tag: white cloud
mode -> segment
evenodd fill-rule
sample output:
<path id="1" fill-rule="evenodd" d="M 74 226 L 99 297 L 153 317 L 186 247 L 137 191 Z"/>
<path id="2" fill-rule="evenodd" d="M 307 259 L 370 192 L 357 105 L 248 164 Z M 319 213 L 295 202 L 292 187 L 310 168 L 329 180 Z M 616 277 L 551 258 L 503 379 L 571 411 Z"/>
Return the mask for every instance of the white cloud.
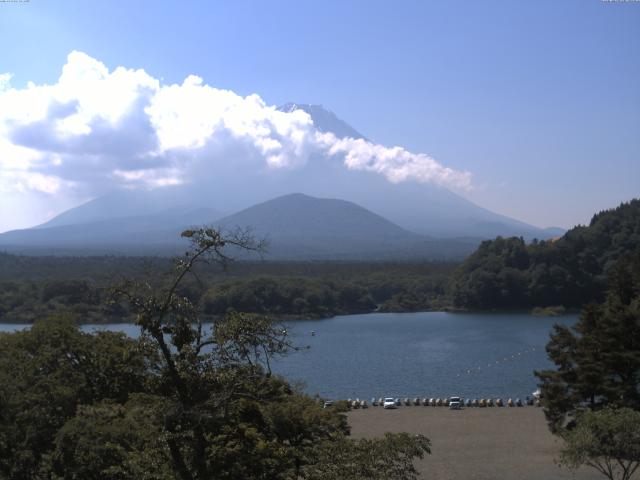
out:
<path id="1" fill-rule="evenodd" d="M 191 181 L 193 176 L 233 163 L 243 168 L 280 170 L 301 168 L 313 156 L 340 158 L 347 169 L 377 172 L 392 182 L 414 181 L 434 183 L 448 187 L 467 189 L 471 186 L 471 174 L 446 167 L 427 155 L 411 153 L 400 147 L 387 148 L 362 139 L 338 139 L 333 134 L 317 132 L 309 115 L 302 111 L 282 112 L 266 104 L 258 95 L 240 96 L 231 91 L 212 87 L 196 76 L 190 75 L 180 84 L 165 85 L 142 70 L 119 67 L 111 71 L 101 62 L 75 50 L 68 57 L 58 81 L 51 85 L 28 84 L 26 88 L 11 88 L 11 74 L 0 74 L 0 191 L 32 191 L 50 195 L 71 194 L 85 198 L 120 184 L 133 188 L 153 188 Z"/>
<path id="2" fill-rule="evenodd" d="M 8 89 L 10 85 L 11 77 L 12 79 L 12 74 L 8 73 L 3 73 L 5 74 L 0 74 L 0 92 L 1 92 Z"/>
<path id="3" fill-rule="evenodd" d="M 471 174 L 467 172 L 460 172 L 442 165 L 428 155 L 411 153 L 399 146 L 389 148 L 360 139 L 347 138 L 339 139 L 330 134 L 318 134 L 319 140 L 325 144 L 329 153 L 333 155 L 344 154 L 344 162 L 348 169 L 373 171 L 385 175 L 390 182 L 397 183 L 412 179 L 417 181 L 461 189 L 471 189 Z"/>

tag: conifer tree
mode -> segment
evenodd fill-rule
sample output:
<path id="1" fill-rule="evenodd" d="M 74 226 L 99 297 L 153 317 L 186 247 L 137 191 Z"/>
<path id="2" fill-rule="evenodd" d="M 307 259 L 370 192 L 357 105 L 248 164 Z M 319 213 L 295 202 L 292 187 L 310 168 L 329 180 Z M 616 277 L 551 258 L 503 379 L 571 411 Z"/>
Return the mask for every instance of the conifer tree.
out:
<path id="1" fill-rule="evenodd" d="M 597 410 L 605 406 L 624 407 L 640 410 L 640 249 L 633 254 L 621 258 L 612 270 L 609 277 L 609 288 L 606 301 L 600 305 L 589 305 L 583 309 L 578 323 L 573 328 L 556 325 L 547 349 L 550 358 L 557 366 L 556 370 L 536 372 L 541 381 L 541 387 L 547 420 L 554 431 L 566 426 L 568 417 L 586 409 Z"/>

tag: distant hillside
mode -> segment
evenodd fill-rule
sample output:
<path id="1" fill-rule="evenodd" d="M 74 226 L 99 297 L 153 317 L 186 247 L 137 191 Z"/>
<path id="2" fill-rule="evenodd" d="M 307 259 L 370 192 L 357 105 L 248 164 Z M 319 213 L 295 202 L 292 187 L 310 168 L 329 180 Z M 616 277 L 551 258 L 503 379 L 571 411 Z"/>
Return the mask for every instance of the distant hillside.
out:
<path id="1" fill-rule="evenodd" d="M 186 247 L 186 243 L 180 239 L 180 234 L 186 227 L 212 223 L 222 215 L 213 209 L 199 208 L 175 207 L 153 214 L 134 216 L 73 224 L 66 224 L 64 220 L 43 225 L 37 228 L 11 231 L 0 235 L 0 250 L 33 254 L 60 254 L 81 255 L 113 253 L 154 255 L 173 254 Z"/>
<path id="2" fill-rule="evenodd" d="M 514 308 L 561 305 L 569 307 L 577 307 L 592 301 L 601 301 L 604 295 L 607 273 L 621 257 L 640 249 L 640 199 L 635 199 L 616 208 L 595 214 L 589 225 L 575 227 L 557 240 L 537 242 L 527 245 L 519 238 L 501 238 L 484 242 L 455 272 L 451 290 L 454 303 L 460 307 L 485 309 L 490 308 Z"/>
<path id="3" fill-rule="evenodd" d="M 38 227 L 45 228 L 99 222 L 108 220 L 125 219 L 134 217 L 139 219 L 147 217 L 154 221 L 160 220 L 172 222 L 182 215 L 192 216 L 199 210 L 207 209 L 206 204 L 192 201 L 186 189 L 176 188 L 169 188 L 146 191 L 137 191 L 127 190 L 115 191 L 64 212 Z M 214 220 L 222 215 L 219 211 L 211 209 L 206 215 L 214 214 Z"/>
<path id="4" fill-rule="evenodd" d="M 351 202 L 334 199 L 320 199 L 301 194 L 290 194 L 254 206 L 215 222 L 222 228 L 251 227 L 256 236 L 268 238 L 269 244 L 267 258 L 288 259 L 310 258 L 319 259 L 370 259 L 411 258 L 415 257 L 448 259 L 465 257 L 477 244 L 477 240 L 453 240 L 442 242 L 410 232 L 380 216 Z"/>

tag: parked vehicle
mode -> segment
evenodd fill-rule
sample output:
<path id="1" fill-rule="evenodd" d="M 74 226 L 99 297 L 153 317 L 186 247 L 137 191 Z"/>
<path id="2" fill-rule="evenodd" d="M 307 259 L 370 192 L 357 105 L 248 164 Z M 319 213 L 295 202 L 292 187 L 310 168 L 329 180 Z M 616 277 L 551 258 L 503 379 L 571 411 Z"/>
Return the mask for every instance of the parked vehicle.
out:
<path id="1" fill-rule="evenodd" d="M 449 398 L 449 409 L 456 410 L 457 410 L 461 409 L 462 405 L 462 399 L 459 397 L 455 396 Z"/>
<path id="2" fill-rule="evenodd" d="M 393 409 L 397 408 L 396 402 L 397 401 L 393 398 L 388 397 L 390 398 L 385 398 L 382 405 L 384 409 Z"/>

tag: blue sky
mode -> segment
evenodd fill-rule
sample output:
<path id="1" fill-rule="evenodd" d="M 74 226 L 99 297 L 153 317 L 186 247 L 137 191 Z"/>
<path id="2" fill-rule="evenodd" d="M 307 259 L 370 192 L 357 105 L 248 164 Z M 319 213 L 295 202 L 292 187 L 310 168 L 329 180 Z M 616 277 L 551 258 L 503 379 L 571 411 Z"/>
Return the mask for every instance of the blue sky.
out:
<path id="1" fill-rule="evenodd" d="M 25 3 L 0 3 L 0 72 L 12 73 L 11 87 L 24 88 L 28 82 L 55 84 L 71 50 L 81 51 L 111 68 L 140 68 L 163 83 L 181 83 L 190 73 L 202 77 L 205 83 L 246 95 L 257 92 L 268 105 L 294 102 L 323 104 L 377 143 L 427 154 L 449 168 L 472 173 L 473 189 L 457 192 L 487 208 L 541 226 L 570 226 L 588 221 L 592 213 L 640 195 L 640 2 L 567 1 L 342 1 L 302 2 L 298 1 L 134 2 L 85 2 L 32 0 Z M 23 202 L 26 220 L 39 218 L 40 201 L 27 208 L 29 196 L 11 197 L 0 190 L 0 203 Z M 15 220 L 4 222 L 5 227 L 21 225 Z"/>

